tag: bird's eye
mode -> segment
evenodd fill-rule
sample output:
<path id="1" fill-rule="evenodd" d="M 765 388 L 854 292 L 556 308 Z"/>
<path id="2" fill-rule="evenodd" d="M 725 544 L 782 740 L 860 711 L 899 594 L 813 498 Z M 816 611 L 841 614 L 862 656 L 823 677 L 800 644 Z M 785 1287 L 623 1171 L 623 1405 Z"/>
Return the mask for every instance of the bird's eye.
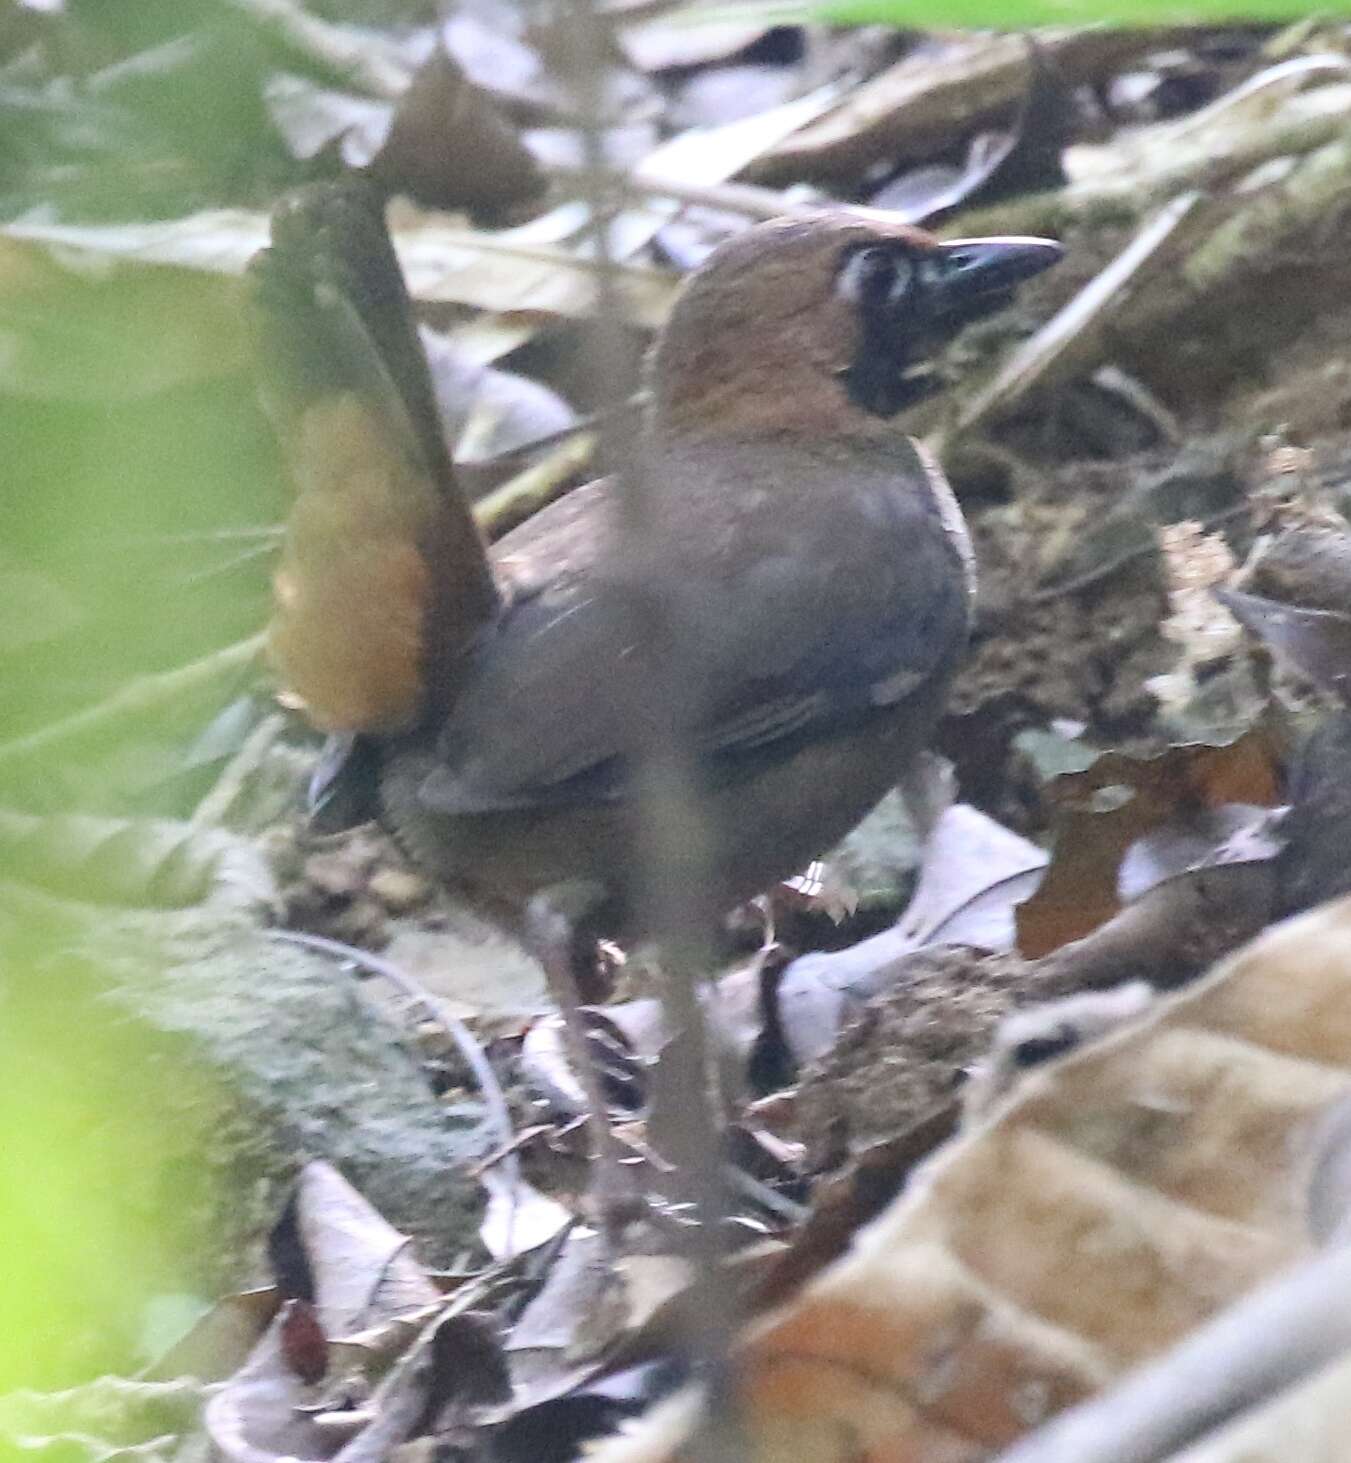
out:
<path id="1" fill-rule="evenodd" d="M 913 274 L 913 267 L 908 256 L 901 249 L 876 246 L 869 246 L 851 251 L 840 270 L 839 287 L 844 296 L 862 306 L 875 308 L 897 303 L 909 289 Z"/>

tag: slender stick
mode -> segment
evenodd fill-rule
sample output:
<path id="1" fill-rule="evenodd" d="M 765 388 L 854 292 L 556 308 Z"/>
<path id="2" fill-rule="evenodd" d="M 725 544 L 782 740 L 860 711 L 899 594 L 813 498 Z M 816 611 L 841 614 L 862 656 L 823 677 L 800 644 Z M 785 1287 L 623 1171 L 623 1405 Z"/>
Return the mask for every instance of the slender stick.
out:
<path id="1" fill-rule="evenodd" d="M 787 199 L 782 192 L 756 185 L 738 183 L 700 184 L 648 175 L 640 167 L 622 176 L 622 184 L 630 192 L 642 196 L 669 199 L 680 204 L 699 206 L 760 220 L 813 211 L 813 206 Z M 590 166 L 554 162 L 545 168 L 549 175 L 582 193 L 588 185 Z M 611 184 L 618 181 L 619 175 L 611 174 Z"/>
<path id="2" fill-rule="evenodd" d="M 671 1149 L 700 1221 L 691 1231 L 691 1255 L 703 1281 L 703 1299 L 688 1343 L 708 1386 L 707 1424 L 691 1457 L 724 1463 L 744 1455 L 727 1352 L 734 1320 L 730 1299 L 717 1278 L 727 1197 L 712 1099 L 711 1046 L 697 983 L 710 967 L 710 933 L 715 904 L 709 885 L 707 832 L 697 793 L 691 749 L 680 733 L 691 693 L 666 566 L 653 560 L 647 548 L 655 518 L 654 485 L 642 470 L 641 422 L 630 413 L 613 413 L 603 420 L 600 432 L 601 462 L 618 477 L 615 591 L 634 629 L 635 648 L 614 691 L 627 724 L 637 772 L 635 791 L 641 826 L 637 855 L 644 917 L 659 940 L 667 982 L 663 1005 L 674 1037 L 663 1056 L 668 1086 L 683 1095 Z M 597 298 L 584 341 L 599 400 L 618 403 L 630 392 L 638 367 L 608 240 L 610 222 L 625 199 L 603 156 L 602 133 L 605 28 L 590 0 L 559 0 L 568 48 L 565 63 L 583 127 L 584 156 L 583 195 L 589 206 Z"/>
<path id="3" fill-rule="evenodd" d="M 1290 1271 L 1222 1313 L 1155 1362 L 1139 1369 L 1118 1386 L 1063 1414 L 998 1456 L 998 1463 L 1159 1463 L 1233 1416 L 1255 1406 L 1341 1354 L 1351 1345 L 1351 1246 L 1341 1244 Z"/>
<path id="4" fill-rule="evenodd" d="M 270 938 L 338 957 L 383 978 L 442 1029 L 458 1049 L 479 1085 L 498 1144 L 505 1152 L 504 1163 L 514 1180 L 519 1177 L 519 1162 L 512 1150 L 515 1139 L 508 1103 L 496 1074 L 479 1043 L 462 1020 L 448 1010 L 445 1003 L 424 989 L 398 965 L 378 955 L 327 937 L 292 930 L 273 930 Z"/>

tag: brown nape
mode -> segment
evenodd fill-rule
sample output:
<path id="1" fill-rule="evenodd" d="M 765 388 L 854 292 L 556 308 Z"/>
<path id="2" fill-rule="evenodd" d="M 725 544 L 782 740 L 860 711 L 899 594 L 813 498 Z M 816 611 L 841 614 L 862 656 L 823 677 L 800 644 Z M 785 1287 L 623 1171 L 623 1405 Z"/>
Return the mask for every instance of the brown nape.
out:
<path id="1" fill-rule="evenodd" d="M 920 252 L 935 248 L 938 241 L 922 230 L 861 210 L 841 209 L 760 224 L 721 248 L 710 264 L 687 279 L 648 365 L 655 430 L 685 439 L 768 430 L 785 433 L 890 436 L 895 428 L 853 404 L 841 378 L 857 356 L 861 329 L 856 308 L 836 287 L 845 253 L 868 243 L 904 244 Z"/>

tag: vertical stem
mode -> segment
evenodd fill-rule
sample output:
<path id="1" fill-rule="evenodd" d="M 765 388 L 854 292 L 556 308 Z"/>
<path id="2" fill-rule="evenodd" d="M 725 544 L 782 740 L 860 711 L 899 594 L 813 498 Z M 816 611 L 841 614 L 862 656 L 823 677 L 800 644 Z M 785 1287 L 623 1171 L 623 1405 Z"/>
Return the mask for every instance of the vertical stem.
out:
<path id="1" fill-rule="evenodd" d="M 640 356 L 633 332 L 625 329 L 625 312 L 609 247 L 609 227 L 623 200 L 622 185 L 604 164 L 602 107 L 607 35 L 589 0 L 559 0 L 565 71 L 582 119 L 585 164 L 580 187 L 589 207 L 596 274 L 596 301 L 586 337 L 586 361 L 602 412 L 600 450 L 604 467 L 618 479 L 613 586 L 633 627 L 635 647 L 612 688 L 627 723 L 634 764 L 642 917 L 659 941 L 666 980 L 665 1009 L 672 1038 L 661 1060 L 670 1062 L 667 1086 L 683 1095 L 672 1157 L 701 1221 L 691 1229 L 691 1257 L 706 1284 L 690 1348 L 708 1383 L 710 1425 L 696 1453 L 706 1463 L 729 1463 L 741 1455 L 727 1355 L 734 1315 L 718 1275 L 726 1200 L 713 1098 L 711 1051 L 699 985 L 711 962 L 710 934 L 717 907 L 710 881 L 708 838 L 688 736 L 694 682 L 680 635 L 674 600 L 680 589 L 649 550 L 657 508 L 639 451 L 642 422 L 632 413 L 605 410 L 627 398 L 639 374 Z"/>

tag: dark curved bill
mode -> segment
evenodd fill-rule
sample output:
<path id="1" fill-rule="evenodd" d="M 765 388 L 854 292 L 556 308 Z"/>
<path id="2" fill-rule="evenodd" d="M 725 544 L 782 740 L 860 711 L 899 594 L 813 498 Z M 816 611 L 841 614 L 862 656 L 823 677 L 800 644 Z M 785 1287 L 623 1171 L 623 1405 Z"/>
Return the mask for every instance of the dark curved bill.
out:
<path id="1" fill-rule="evenodd" d="M 966 294 L 981 294 L 994 290 L 1003 291 L 1037 275 L 1060 261 L 1064 255 L 1064 248 L 1055 241 L 1032 237 L 1006 236 L 949 241 L 938 247 L 937 256 L 941 281 L 945 289 Z"/>

